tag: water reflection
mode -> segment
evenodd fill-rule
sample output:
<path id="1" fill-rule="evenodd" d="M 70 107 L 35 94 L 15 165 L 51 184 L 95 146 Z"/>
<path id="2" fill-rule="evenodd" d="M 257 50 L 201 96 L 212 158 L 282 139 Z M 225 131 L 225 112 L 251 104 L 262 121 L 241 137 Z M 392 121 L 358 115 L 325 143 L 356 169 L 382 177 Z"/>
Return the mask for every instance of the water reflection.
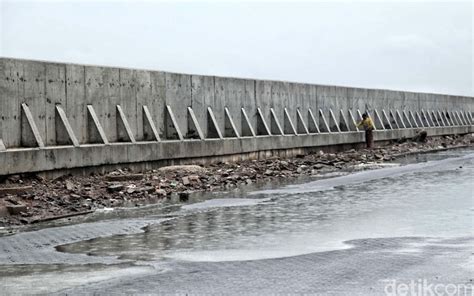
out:
<path id="1" fill-rule="evenodd" d="M 440 236 L 444 237 L 474 235 L 472 215 L 474 201 L 472 179 L 474 171 L 473 158 L 466 158 L 460 167 L 458 163 L 454 162 L 425 171 L 409 172 L 400 175 L 357 183 L 343 184 L 327 190 L 314 192 L 293 192 L 274 194 L 269 198 L 268 194 L 252 195 L 252 199 L 235 200 L 233 205 L 231 198 L 240 198 L 249 196 L 233 196 L 229 193 L 212 202 L 194 205 L 173 213 L 176 217 L 163 223 L 149 226 L 144 233 L 96 239 L 61 247 L 61 251 L 87 253 L 98 255 L 116 255 L 124 258 L 164 260 L 168 258 L 191 260 L 245 260 L 289 256 L 344 247 L 343 241 L 360 238 L 406 236 Z M 458 157 L 470 153 L 458 151 Z"/>

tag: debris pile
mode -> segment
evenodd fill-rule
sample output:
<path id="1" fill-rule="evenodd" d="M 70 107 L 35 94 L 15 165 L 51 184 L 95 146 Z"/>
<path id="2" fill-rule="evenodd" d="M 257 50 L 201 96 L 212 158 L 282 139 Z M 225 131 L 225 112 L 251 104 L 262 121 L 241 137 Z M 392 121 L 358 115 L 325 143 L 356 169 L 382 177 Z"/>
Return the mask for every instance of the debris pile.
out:
<path id="1" fill-rule="evenodd" d="M 65 176 L 52 180 L 47 180 L 37 176 L 28 176 L 12 175 L 0 181 L 0 226 L 32 223 L 56 217 L 87 213 L 97 209 L 124 206 L 133 206 L 151 202 L 156 202 L 174 193 L 184 195 L 197 191 L 227 190 L 238 187 L 271 180 L 295 178 L 301 176 L 306 176 L 359 167 L 363 164 L 378 163 L 389 161 L 403 155 L 469 145 L 473 143 L 471 135 L 426 138 L 422 135 L 413 140 L 401 139 L 390 144 L 370 150 L 364 149 L 357 150 L 353 149 L 336 153 L 327 153 L 320 151 L 306 155 L 298 155 L 294 158 L 286 159 L 275 157 L 259 160 L 250 160 L 237 163 L 218 163 L 203 167 L 195 165 L 170 166 L 142 173 L 135 173 L 124 169 L 120 169 L 104 175 L 78 176 Z"/>

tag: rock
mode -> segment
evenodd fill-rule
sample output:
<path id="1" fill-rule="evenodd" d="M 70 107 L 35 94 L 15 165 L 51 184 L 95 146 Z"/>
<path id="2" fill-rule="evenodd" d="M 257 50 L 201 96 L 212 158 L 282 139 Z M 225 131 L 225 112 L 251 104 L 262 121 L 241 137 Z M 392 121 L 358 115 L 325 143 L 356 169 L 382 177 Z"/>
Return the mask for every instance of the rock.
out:
<path id="1" fill-rule="evenodd" d="M 315 163 L 317 164 L 313 165 L 313 168 L 317 170 L 319 170 L 325 167 L 324 166 L 324 165 L 320 163 Z"/>
<path id="2" fill-rule="evenodd" d="M 271 170 L 267 170 L 264 172 L 264 176 L 265 175 L 269 176 L 273 174 L 273 171 Z"/>
<path id="3" fill-rule="evenodd" d="M 200 177 L 197 175 L 192 175 L 188 176 L 190 182 L 200 182 Z"/>
<path id="4" fill-rule="evenodd" d="M 32 186 L 22 186 L 20 187 L 8 187 L 0 188 L 0 196 L 4 196 L 8 194 L 15 195 L 19 195 L 30 192 L 33 190 Z"/>
<path id="5" fill-rule="evenodd" d="M 163 189 L 158 189 L 156 190 L 156 194 L 157 194 L 161 196 L 166 196 L 167 194 L 167 192 Z"/>
<path id="6" fill-rule="evenodd" d="M 65 182 L 65 186 L 67 190 L 72 191 L 73 191 L 75 187 L 74 186 L 74 185 L 71 181 L 67 180 Z"/>
<path id="7" fill-rule="evenodd" d="M 179 198 L 179 200 L 183 202 L 184 201 L 188 201 L 189 199 L 189 192 L 185 191 L 186 192 L 181 192 L 178 194 Z"/>
<path id="8" fill-rule="evenodd" d="M 423 130 L 419 132 L 414 138 L 415 141 L 420 142 L 426 142 L 427 140 L 427 132 Z"/>
<path id="9" fill-rule="evenodd" d="M 384 158 L 384 156 L 380 154 L 376 154 L 373 156 L 377 159 L 379 159 L 379 160 Z"/>
<path id="10" fill-rule="evenodd" d="M 197 165 L 175 165 L 173 166 L 168 166 L 158 169 L 159 172 L 168 173 L 172 172 L 175 173 L 205 173 L 207 170 L 204 168 Z"/>
<path id="11" fill-rule="evenodd" d="M 156 191 L 155 187 L 151 186 L 145 186 L 147 187 L 140 188 L 140 190 L 138 191 L 150 193 L 154 193 Z"/>
<path id="12" fill-rule="evenodd" d="M 126 181 L 141 180 L 144 178 L 143 174 L 126 174 L 122 175 L 108 175 L 104 178 L 108 181 Z"/>
<path id="13" fill-rule="evenodd" d="M 27 210 L 27 206 L 22 204 L 18 204 L 14 205 L 12 204 L 8 204 L 10 205 L 6 205 L 6 207 L 8 211 L 11 215 L 17 215 L 23 212 L 26 212 Z"/>
<path id="14" fill-rule="evenodd" d="M 111 193 L 121 191 L 124 187 L 124 185 L 120 184 L 112 184 L 107 187 L 107 191 Z"/>
<path id="15" fill-rule="evenodd" d="M 246 179 L 246 181 L 245 181 L 247 185 L 249 185 L 253 183 L 251 179 Z"/>
<path id="16" fill-rule="evenodd" d="M 0 217 L 5 217 L 9 215 L 9 212 L 6 206 L 2 205 L 0 205 Z"/>
<path id="17" fill-rule="evenodd" d="M 188 184 L 189 186 L 190 182 L 189 177 L 183 177 L 182 180 L 183 185 L 187 186 Z"/>
<path id="18" fill-rule="evenodd" d="M 135 188 L 127 188 L 126 192 L 129 194 L 131 194 L 135 192 Z"/>

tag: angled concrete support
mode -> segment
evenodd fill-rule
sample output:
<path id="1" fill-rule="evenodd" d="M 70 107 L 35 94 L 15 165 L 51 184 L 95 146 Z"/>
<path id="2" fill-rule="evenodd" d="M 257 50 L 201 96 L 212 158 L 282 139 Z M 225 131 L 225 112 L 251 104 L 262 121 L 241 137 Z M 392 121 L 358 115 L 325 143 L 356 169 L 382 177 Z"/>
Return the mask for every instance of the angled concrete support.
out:
<path id="1" fill-rule="evenodd" d="M 226 106 L 224 109 L 225 113 L 224 136 L 226 137 L 229 137 L 240 138 L 240 136 L 238 131 L 235 125 L 229 110 Z"/>
<path id="2" fill-rule="evenodd" d="M 45 147 L 42 138 L 34 120 L 33 116 L 27 104 L 22 102 L 21 107 L 22 111 L 21 116 L 21 141 L 23 147 L 38 147 L 42 148 Z"/>
<path id="3" fill-rule="evenodd" d="M 444 128 L 446 125 L 446 124 L 443 118 L 442 114 L 438 109 L 437 112 L 437 116 L 438 120 Z"/>
<path id="4" fill-rule="evenodd" d="M 445 126 L 451 126 L 451 123 L 446 114 L 444 111 L 440 111 L 443 121 L 445 122 Z"/>
<path id="5" fill-rule="evenodd" d="M 116 105 L 117 114 L 116 118 L 116 122 L 118 141 L 135 143 L 136 141 L 132 131 L 125 114 L 123 110 L 120 105 Z"/>
<path id="6" fill-rule="evenodd" d="M 357 110 L 358 120 L 359 122 L 362 121 L 362 114 L 360 110 L 358 108 Z"/>
<path id="7" fill-rule="evenodd" d="M 159 141 L 161 140 L 150 112 L 147 106 L 145 105 L 142 107 L 143 111 L 143 131 L 144 139 L 148 141 Z"/>
<path id="8" fill-rule="evenodd" d="M 329 126 L 331 130 L 332 131 L 341 132 L 341 130 L 333 112 L 332 109 L 329 109 L 330 117 L 329 122 Z"/>
<path id="9" fill-rule="evenodd" d="M 437 114 L 434 110 L 431 110 L 431 114 L 434 122 L 436 125 L 436 126 L 441 127 L 442 125 L 442 124 Z"/>
<path id="10" fill-rule="evenodd" d="M 270 116 L 271 114 L 270 123 L 270 127 L 272 135 L 284 135 L 283 129 L 282 128 L 276 115 L 273 108 L 270 108 Z"/>
<path id="11" fill-rule="evenodd" d="M 184 138 L 177 123 L 177 121 L 171 108 L 171 106 L 167 105 L 165 109 L 165 121 L 164 119 L 165 127 L 165 135 L 166 139 L 173 139 L 184 140 Z"/>
<path id="12" fill-rule="evenodd" d="M 427 127 L 422 119 L 422 118 L 419 112 L 417 111 L 414 113 L 416 114 L 416 118 L 418 123 L 418 127 Z"/>
<path id="13" fill-rule="evenodd" d="M 351 110 L 348 110 L 349 118 L 349 127 L 351 131 L 359 131 L 359 128 L 357 127 L 357 123 L 355 119 Z"/>
<path id="14" fill-rule="evenodd" d="M 320 131 L 324 133 L 331 133 L 331 131 L 330 129 L 327 121 L 322 110 L 320 108 L 319 110 L 319 123 Z"/>
<path id="15" fill-rule="evenodd" d="M 458 111 L 455 111 L 456 116 L 458 119 L 461 125 L 466 125 L 466 124 L 460 115 Z"/>
<path id="16" fill-rule="evenodd" d="M 340 120 L 339 121 L 339 126 L 342 132 L 346 132 L 351 130 L 349 121 L 347 119 L 345 114 L 342 109 L 340 109 L 339 116 Z"/>
<path id="17" fill-rule="evenodd" d="M 445 117 L 446 115 L 447 121 L 451 124 L 449 125 L 454 126 L 456 125 L 453 118 L 452 117 L 449 112 L 449 111 L 446 110 L 445 113 Z"/>
<path id="18" fill-rule="evenodd" d="M 461 113 L 467 125 L 471 125 L 471 123 L 468 116 L 467 112 L 463 111 Z"/>
<path id="19" fill-rule="evenodd" d="M 56 142 L 59 144 L 70 144 L 78 148 L 79 143 L 68 120 L 65 112 L 59 104 L 55 106 L 56 113 L 55 120 Z"/>
<path id="20" fill-rule="evenodd" d="M 0 139 L 0 153 L 2 151 L 6 151 L 6 148 L 2 139 Z"/>
<path id="21" fill-rule="evenodd" d="M 410 111 L 408 112 L 412 123 L 412 125 L 415 129 L 416 128 L 420 127 L 415 117 L 415 116 L 412 111 Z"/>
<path id="22" fill-rule="evenodd" d="M 381 117 L 380 116 L 378 111 L 376 110 L 373 111 L 374 116 L 373 114 L 374 121 L 373 121 L 375 126 L 377 130 L 385 130 L 385 126 L 384 125 Z"/>
<path id="23" fill-rule="evenodd" d="M 256 135 L 254 130 L 251 124 L 247 114 L 244 108 L 241 108 L 241 135 L 245 137 L 251 136 L 249 137 L 255 137 Z"/>
<path id="24" fill-rule="evenodd" d="M 350 131 L 350 129 L 349 124 L 344 113 L 342 109 L 340 109 L 339 116 L 340 120 L 339 121 L 339 126 L 341 131 L 344 132 Z"/>
<path id="25" fill-rule="evenodd" d="M 385 110 L 383 108 L 382 111 L 383 121 L 385 129 L 391 129 L 392 131 L 393 127 L 387 114 Z"/>
<path id="26" fill-rule="evenodd" d="M 436 127 L 436 124 L 433 119 L 430 111 L 428 110 L 427 109 L 426 113 L 431 126 L 434 127 Z"/>
<path id="27" fill-rule="evenodd" d="M 431 127 L 431 125 L 427 115 L 426 116 L 426 112 L 422 109 L 421 111 L 423 126 L 426 127 Z"/>
<path id="28" fill-rule="evenodd" d="M 102 127 L 98 118 L 92 105 L 87 105 L 88 118 L 87 123 L 87 142 L 90 143 L 96 143 L 109 144 L 109 142 Z"/>
<path id="29" fill-rule="evenodd" d="M 296 125 L 297 133 L 300 134 L 309 134 L 309 131 L 303 118 L 301 113 L 299 109 L 296 110 L 297 114 L 297 127 Z"/>
<path id="30" fill-rule="evenodd" d="M 404 121 L 407 123 L 407 128 L 414 128 L 414 127 L 410 119 L 410 118 L 407 113 L 406 110 L 403 110 L 402 113 Z"/>
<path id="31" fill-rule="evenodd" d="M 402 125 L 399 127 L 403 128 L 407 128 L 407 127 L 398 109 L 396 111 L 395 109 L 395 114 L 397 119 L 397 123 L 398 122 Z"/>
<path id="32" fill-rule="evenodd" d="M 200 126 L 193 110 L 191 107 L 187 107 L 188 115 L 187 119 L 188 127 L 188 131 L 187 138 L 204 140 L 206 138 L 205 137 Z"/>
<path id="33" fill-rule="evenodd" d="M 223 136 L 217 123 L 217 121 L 215 117 L 211 107 L 208 107 L 207 110 L 207 124 L 208 128 L 207 137 L 210 138 L 216 138 L 223 139 Z"/>
<path id="34" fill-rule="evenodd" d="M 449 114 L 450 112 L 450 117 L 452 120 L 455 126 L 459 126 L 461 125 L 457 118 L 456 117 L 454 111 L 450 111 Z"/>
<path id="35" fill-rule="evenodd" d="M 308 112 L 308 129 L 310 133 L 320 133 L 319 127 L 317 122 L 311 109 L 309 107 Z"/>
<path id="36" fill-rule="evenodd" d="M 284 108 L 284 117 L 283 130 L 285 135 L 297 135 L 297 132 L 293 123 L 288 112 L 287 108 Z"/>
<path id="37" fill-rule="evenodd" d="M 265 120 L 262 112 L 260 108 L 258 106 L 257 111 L 257 135 L 271 135 L 271 132 Z"/>
<path id="38" fill-rule="evenodd" d="M 391 110 L 389 110 L 389 116 L 392 127 L 397 128 L 395 129 L 400 129 L 401 127 L 398 122 L 396 116 L 396 114 Z"/>

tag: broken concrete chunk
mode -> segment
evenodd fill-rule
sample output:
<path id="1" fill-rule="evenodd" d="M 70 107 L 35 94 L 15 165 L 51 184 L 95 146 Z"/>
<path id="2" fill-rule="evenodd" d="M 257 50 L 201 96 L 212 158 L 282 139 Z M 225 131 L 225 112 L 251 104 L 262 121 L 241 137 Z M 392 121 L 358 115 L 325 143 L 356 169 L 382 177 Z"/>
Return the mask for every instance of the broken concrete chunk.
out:
<path id="1" fill-rule="evenodd" d="M 22 186 L 20 187 L 6 187 L 0 188 L 0 197 L 2 196 L 6 196 L 7 194 L 16 195 L 20 195 L 32 191 L 32 186 Z"/>
<path id="2" fill-rule="evenodd" d="M 125 174 L 123 175 L 107 175 L 105 178 L 106 180 L 111 181 L 126 181 L 141 180 L 144 178 L 143 174 Z"/>
<path id="3" fill-rule="evenodd" d="M 174 166 L 168 166 L 160 168 L 158 171 L 165 173 L 171 173 L 169 172 L 178 173 L 203 173 L 207 171 L 206 169 L 200 166 L 196 165 L 176 165 Z"/>
<path id="4" fill-rule="evenodd" d="M 107 187 L 107 191 L 110 192 L 118 192 L 120 191 L 125 187 L 121 184 L 112 184 Z"/>
<path id="5" fill-rule="evenodd" d="M 17 215 L 23 212 L 26 212 L 27 210 L 27 206 L 22 204 L 15 204 L 17 205 L 9 204 L 11 205 L 6 205 L 6 207 L 8 211 L 11 215 Z"/>

